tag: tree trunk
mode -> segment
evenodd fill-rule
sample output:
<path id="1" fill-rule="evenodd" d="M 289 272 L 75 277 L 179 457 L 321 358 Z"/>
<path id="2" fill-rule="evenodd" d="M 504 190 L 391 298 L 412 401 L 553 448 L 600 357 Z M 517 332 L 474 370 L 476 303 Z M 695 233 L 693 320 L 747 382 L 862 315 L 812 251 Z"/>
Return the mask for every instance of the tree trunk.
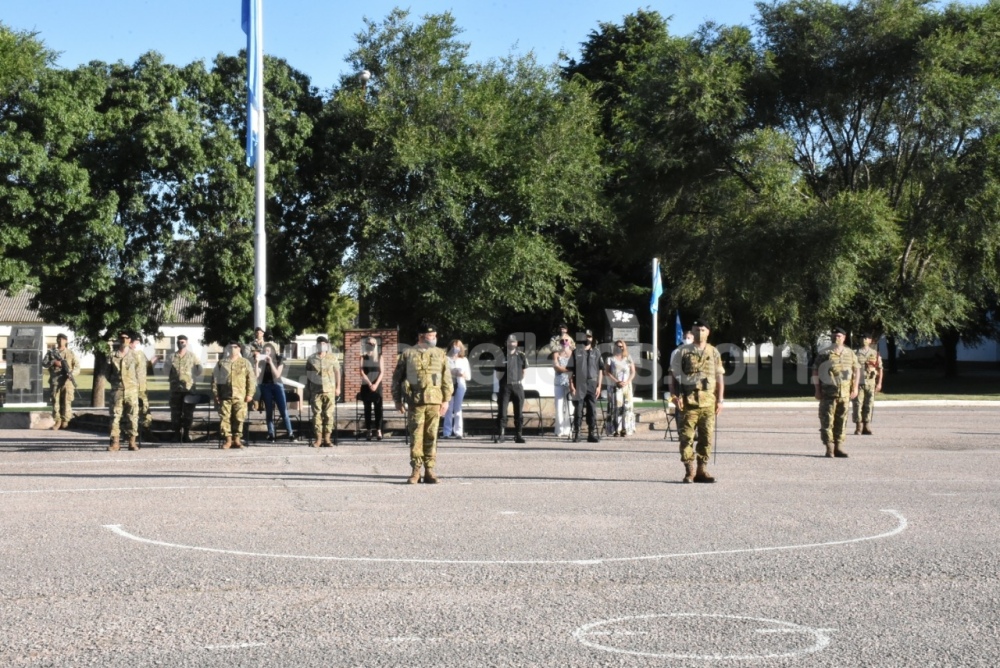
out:
<path id="1" fill-rule="evenodd" d="M 957 357 L 957 349 L 960 339 L 959 332 L 955 329 L 949 329 L 938 334 L 943 347 L 945 356 L 945 378 L 954 378 L 958 376 Z"/>
<path id="2" fill-rule="evenodd" d="M 97 408 L 101 408 L 105 407 L 105 382 L 104 371 L 108 358 L 105 353 L 95 351 L 94 356 L 94 370 L 93 385 L 91 401 L 91 407 Z"/>
<path id="3" fill-rule="evenodd" d="M 897 344 L 895 337 L 891 335 L 886 336 L 887 354 L 887 358 L 885 361 L 887 365 L 887 372 L 890 374 L 894 374 L 898 373 Z"/>

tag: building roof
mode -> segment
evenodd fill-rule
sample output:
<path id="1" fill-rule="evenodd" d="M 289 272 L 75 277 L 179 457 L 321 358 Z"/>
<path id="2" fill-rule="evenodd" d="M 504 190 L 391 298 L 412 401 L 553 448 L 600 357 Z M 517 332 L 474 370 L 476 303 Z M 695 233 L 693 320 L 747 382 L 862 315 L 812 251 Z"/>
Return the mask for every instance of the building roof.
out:
<path id="1" fill-rule="evenodd" d="M 0 289 L 0 324 L 46 324 L 40 317 L 37 311 L 30 309 L 29 303 L 35 294 L 26 288 L 16 295 L 12 296 L 6 291 Z M 185 318 L 183 314 L 185 309 L 193 303 L 187 297 L 176 297 L 165 309 L 161 320 L 163 325 L 195 325 L 200 326 L 204 324 L 203 314 L 190 318 Z"/>
<path id="2" fill-rule="evenodd" d="M 0 323 L 9 324 L 44 324 L 37 311 L 30 308 L 29 303 L 34 294 L 28 290 L 23 290 L 16 295 L 12 296 L 5 290 L 0 290 Z"/>

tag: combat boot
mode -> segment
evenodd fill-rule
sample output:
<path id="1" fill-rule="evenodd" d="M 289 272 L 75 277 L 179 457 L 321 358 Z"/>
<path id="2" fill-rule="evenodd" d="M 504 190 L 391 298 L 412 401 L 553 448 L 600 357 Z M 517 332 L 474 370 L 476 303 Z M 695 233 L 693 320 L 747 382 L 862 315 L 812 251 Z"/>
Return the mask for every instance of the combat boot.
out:
<path id="1" fill-rule="evenodd" d="M 421 468 L 419 464 L 411 464 L 411 475 L 407 480 L 407 484 L 416 484 L 420 482 L 420 474 Z"/>
<path id="2" fill-rule="evenodd" d="M 65 420 L 61 422 L 60 428 L 62 429 L 66 429 L 70 426 L 70 422 Z"/>
<path id="3" fill-rule="evenodd" d="M 854 435 L 858 435 L 862 434 L 862 423 L 858 422 L 857 424 L 856 422 L 856 428 L 854 434 Z"/>
<path id="4" fill-rule="evenodd" d="M 710 475 L 706 467 L 706 463 L 702 461 L 697 461 L 697 470 L 693 479 L 695 483 L 715 483 L 715 478 Z"/>
<path id="5" fill-rule="evenodd" d="M 841 458 L 848 458 L 848 454 L 842 450 L 840 444 L 836 444 L 834 447 L 834 457 Z"/>
<path id="6" fill-rule="evenodd" d="M 227 435 L 224 440 L 221 446 L 220 445 L 221 449 L 231 449 L 233 442 L 232 436 Z"/>
<path id="7" fill-rule="evenodd" d="M 684 483 L 692 483 L 695 475 L 695 465 L 694 461 L 688 461 L 684 462 L 686 474 L 682 481 Z"/>
<path id="8" fill-rule="evenodd" d="M 514 442 L 518 444 L 522 444 L 526 443 L 525 439 L 523 437 L 522 431 L 519 429 L 516 433 Z"/>
<path id="9" fill-rule="evenodd" d="M 833 458 L 834 456 L 834 446 L 830 444 L 825 444 L 826 449 L 825 456 L 825 457 L 829 458 Z"/>
<path id="10" fill-rule="evenodd" d="M 129 437 L 129 442 L 128 449 L 131 451 L 136 451 L 140 449 L 137 443 L 137 439 L 134 435 Z"/>
<path id="11" fill-rule="evenodd" d="M 869 423 L 865 422 L 864 424 L 863 422 L 862 434 L 865 435 L 873 435 L 873 433 L 870 429 Z"/>
<path id="12" fill-rule="evenodd" d="M 425 467 L 424 472 L 423 482 L 426 484 L 437 484 L 439 481 L 434 472 L 433 468 Z"/>
<path id="13" fill-rule="evenodd" d="M 119 438 L 116 436 L 110 438 L 110 444 L 108 447 L 108 451 L 118 451 L 120 447 L 119 444 Z"/>
<path id="14" fill-rule="evenodd" d="M 587 438 L 587 442 L 593 443 L 597 443 L 600 442 L 599 436 L 595 433 L 594 432 L 590 432 Z"/>
<path id="15" fill-rule="evenodd" d="M 502 443 L 505 442 L 505 427 L 501 426 L 499 430 L 499 433 L 498 442 Z"/>
<path id="16" fill-rule="evenodd" d="M 190 443 L 194 441 L 193 440 L 188 429 L 186 428 L 185 428 L 182 433 L 182 441 L 186 443 Z"/>
<path id="17" fill-rule="evenodd" d="M 232 443 L 232 447 L 235 449 L 242 449 L 244 446 L 242 442 L 241 441 L 239 436 L 235 436 Z"/>
<path id="18" fill-rule="evenodd" d="M 322 447 L 332 447 L 331 432 L 323 432 L 322 441 Z"/>
<path id="19" fill-rule="evenodd" d="M 59 430 L 61 426 L 61 422 L 56 420 L 50 429 L 51 430 Z"/>

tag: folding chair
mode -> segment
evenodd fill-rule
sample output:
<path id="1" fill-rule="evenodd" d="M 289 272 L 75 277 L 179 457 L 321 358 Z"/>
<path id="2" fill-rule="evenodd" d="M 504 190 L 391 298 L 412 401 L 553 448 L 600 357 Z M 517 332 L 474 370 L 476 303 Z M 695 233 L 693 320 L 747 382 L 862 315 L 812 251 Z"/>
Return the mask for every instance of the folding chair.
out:
<path id="1" fill-rule="evenodd" d="M 192 413 L 196 415 L 200 406 L 206 406 L 208 413 L 205 432 L 205 439 L 208 440 L 211 433 L 213 422 L 212 418 L 214 407 L 212 398 L 209 394 L 203 393 L 189 393 L 184 397 L 183 401 L 186 406 L 192 406 Z"/>
<path id="2" fill-rule="evenodd" d="M 671 400 L 669 391 L 665 391 L 662 396 L 663 409 L 666 417 L 667 425 L 665 430 L 664 439 L 669 440 L 674 440 L 672 433 L 676 427 L 676 407 Z"/>
<path id="3" fill-rule="evenodd" d="M 526 426 L 529 416 L 534 416 L 538 421 L 538 435 L 540 436 L 544 434 L 542 423 L 542 402 L 540 392 L 537 390 L 524 389 L 524 403 L 522 407 L 522 420 Z M 534 400 L 536 405 L 536 410 L 533 411 L 528 409 L 530 399 Z"/>

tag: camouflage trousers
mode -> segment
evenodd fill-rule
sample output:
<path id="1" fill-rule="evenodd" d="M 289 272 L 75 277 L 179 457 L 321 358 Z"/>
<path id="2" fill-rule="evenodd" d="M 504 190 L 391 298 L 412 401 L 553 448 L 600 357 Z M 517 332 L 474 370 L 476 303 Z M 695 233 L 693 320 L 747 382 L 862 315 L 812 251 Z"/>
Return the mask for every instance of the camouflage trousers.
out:
<path id="1" fill-rule="evenodd" d="M 436 444 L 440 414 L 440 404 L 425 404 L 409 408 L 407 426 L 411 442 L 411 466 L 416 467 L 424 466 L 428 469 L 434 469 L 436 462 Z"/>
<path id="2" fill-rule="evenodd" d="M 184 399 L 189 393 L 185 391 L 181 392 L 172 392 L 169 401 L 172 428 L 176 432 L 185 429 L 190 430 L 193 422 L 194 410 L 194 405 L 184 403 Z"/>
<path id="3" fill-rule="evenodd" d="M 314 437 L 319 437 L 323 434 L 332 432 L 335 428 L 334 414 L 336 397 L 333 393 L 315 393 L 314 391 L 310 399 Z"/>
<path id="4" fill-rule="evenodd" d="M 679 448 L 682 462 L 693 462 L 697 456 L 697 461 L 706 462 L 711 458 L 716 419 L 716 410 L 714 405 L 709 407 L 691 407 L 685 404 L 685 408 L 678 415 Z"/>
<path id="5" fill-rule="evenodd" d="M 74 399 L 75 389 L 71 382 L 64 382 L 60 388 L 58 383 L 51 384 L 52 398 L 52 416 L 56 424 L 67 423 L 72 419 L 72 403 Z"/>
<path id="6" fill-rule="evenodd" d="M 875 390 L 876 384 L 873 382 L 859 385 L 859 392 L 857 397 L 854 401 L 853 420 L 856 423 L 860 422 L 865 423 L 871 422 L 875 397 Z"/>
<path id="7" fill-rule="evenodd" d="M 848 415 L 848 407 L 849 399 L 836 397 L 824 397 L 820 401 L 819 407 L 820 429 L 821 440 L 824 445 L 831 445 L 840 446 L 845 442 L 845 432 Z"/>
<path id="8" fill-rule="evenodd" d="M 152 425 L 152 416 L 150 411 L 148 398 L 145 394 L 141 394 L 138 399 L 138 421 L 142 428 L 149 430 Z"/>
<path id="9" fill-rule="evenodd" d="M 131 391 L 119 388 L 112 391 L 110 437 L 117 438 L 123 435 L 126 439 L 138 435 L 138 394 L 135 390 Z"/>
<path id="10" fill-rule="evenodd" d="M 219 410 L 220 418 L 220 434 L 224 439 L 231 436 L 242 437 L 243 424 L 247 417 L 247 405 L 243 397 L 235 398 L 221 399 Z"/>

